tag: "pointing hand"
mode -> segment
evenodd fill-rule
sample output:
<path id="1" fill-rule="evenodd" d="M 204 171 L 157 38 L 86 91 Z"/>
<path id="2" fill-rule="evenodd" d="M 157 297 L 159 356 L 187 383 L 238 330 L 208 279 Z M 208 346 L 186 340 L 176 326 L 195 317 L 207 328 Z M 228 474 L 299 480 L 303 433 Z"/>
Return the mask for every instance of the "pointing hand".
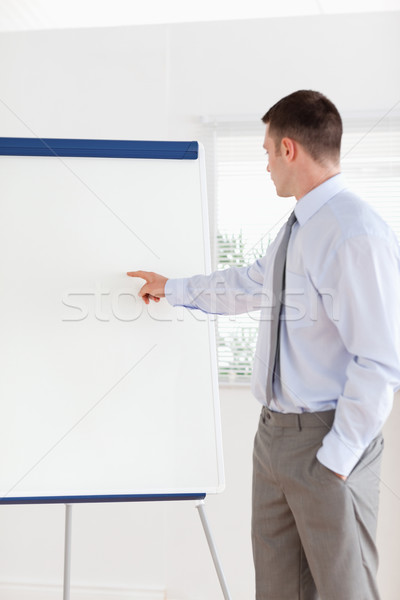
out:
<path id="1" fill-rule="evenodd" d="M 135 271 L 131 272 L 127 272 L 127 275 L 131 277 L 136 277 L 144 279 L 147 283 L 139 290 L 139 296 L 143 299 L 146 304 L 150 304 L 150 300 L 154 300 L 155 302 L 159 302 L 160 298 L 165 297 L 164 288 L 165 290 L 165 284 L 167 281 L 169 279 L 161 275 L 153 272 L 141 271 Z"/>

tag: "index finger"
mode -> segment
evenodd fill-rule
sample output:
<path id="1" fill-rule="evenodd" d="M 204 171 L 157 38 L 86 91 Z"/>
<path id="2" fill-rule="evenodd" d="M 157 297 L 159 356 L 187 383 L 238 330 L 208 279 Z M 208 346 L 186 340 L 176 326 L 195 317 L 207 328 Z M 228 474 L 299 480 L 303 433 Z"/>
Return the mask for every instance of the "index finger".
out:
<path id="1" fill-rule="evenodd" d="M 127 272 L 127 275 L 133 277 L 138 277 L 146 280 L 147 282 L 149 279 L 150 272 L 142 271 L 138 270 L 140 271 Z"/>

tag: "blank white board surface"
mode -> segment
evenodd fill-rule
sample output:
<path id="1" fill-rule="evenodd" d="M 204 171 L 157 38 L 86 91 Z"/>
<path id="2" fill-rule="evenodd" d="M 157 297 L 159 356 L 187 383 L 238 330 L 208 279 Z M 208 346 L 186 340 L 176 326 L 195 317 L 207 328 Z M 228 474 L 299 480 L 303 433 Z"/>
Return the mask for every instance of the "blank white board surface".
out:
<path id="1" fill-rule="evenodd" d="M 171 307 L 166 300 L 146 306 L 137 294 L 144 281 L 127 277 L 126 272 L 140 269 L 158 272 L 173 278 L 210 271 L 203 148 L 195 142 L 132 142 L 73 140 L 0 139 L 0 282 L 0 502 L 133 500 L 141 496 L 160 496 L 214 493 L 222 489 L 224 482 L 213 323 L 201 312 Z"/>

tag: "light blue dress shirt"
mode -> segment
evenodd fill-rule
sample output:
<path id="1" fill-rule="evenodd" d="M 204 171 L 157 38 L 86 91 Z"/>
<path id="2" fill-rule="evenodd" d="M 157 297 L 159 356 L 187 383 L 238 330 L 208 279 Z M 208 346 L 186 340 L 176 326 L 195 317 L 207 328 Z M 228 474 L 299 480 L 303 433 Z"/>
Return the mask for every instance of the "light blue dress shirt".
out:
<path id="1" fill-rule="evenodd" d="M 341 173 L 327 180 L 300 199 L 295 206 L 297 221 L 293 226 L 287 253 L 285 295 L 280 332 L 280 378 L 275 377 L 271 410 L 287 413 L 315 412 L 336 409 L 334 425 L 325 437 L 316 457 L 328 468 L 343 475 L 349 474 L 370 442 L 380 431 L 391 410 L 394 390 L 400 385 L 400 255 L 398 242 L 392 230 L 369 205 L 346 188 Z M 182 279 L 168 279 L 165 290 L 166 298 L 172 304 L 216 314 L 237 314 L 261 309 L 258 338 L 253 367 L 252 392 L 262 404 L 266 405 L 266 386 L 269 352 L 271 306 L 275 301 L 271 290 L 274 258 L 284 232 L 284 226 L 263 257 L 250 266 L 228 269 Z"/>

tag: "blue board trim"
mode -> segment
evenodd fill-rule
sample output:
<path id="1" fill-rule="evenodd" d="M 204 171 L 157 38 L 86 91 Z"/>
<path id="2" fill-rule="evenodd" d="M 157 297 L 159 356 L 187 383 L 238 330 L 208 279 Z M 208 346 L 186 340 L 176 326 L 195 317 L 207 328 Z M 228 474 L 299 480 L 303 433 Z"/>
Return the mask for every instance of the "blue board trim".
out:
<path id="1" fill-rule="evenodd" d="M 196 160 L 198 156 L 198 143 L 194 141 L 189 142 L 183 141 L 141 141 L 107 140 L 39 138 L 16 138 L 0 137 L 0 155 L 41 156 L 78 157 L 138 158 L 151 159 Z"/>
<path id="2" fill-rule="evenodd" d="M 47 497 L 20 497 L 0 498 L 0 504 L 6 505 L 15 504 L 59 504 L 88 503 L 123 502 L 141 502 L 164 501 L 199 500 L 206 498 L 206 493 L 194 493 L 192 494 L 147 494 L 123 495 L 98 495 Z"/>

